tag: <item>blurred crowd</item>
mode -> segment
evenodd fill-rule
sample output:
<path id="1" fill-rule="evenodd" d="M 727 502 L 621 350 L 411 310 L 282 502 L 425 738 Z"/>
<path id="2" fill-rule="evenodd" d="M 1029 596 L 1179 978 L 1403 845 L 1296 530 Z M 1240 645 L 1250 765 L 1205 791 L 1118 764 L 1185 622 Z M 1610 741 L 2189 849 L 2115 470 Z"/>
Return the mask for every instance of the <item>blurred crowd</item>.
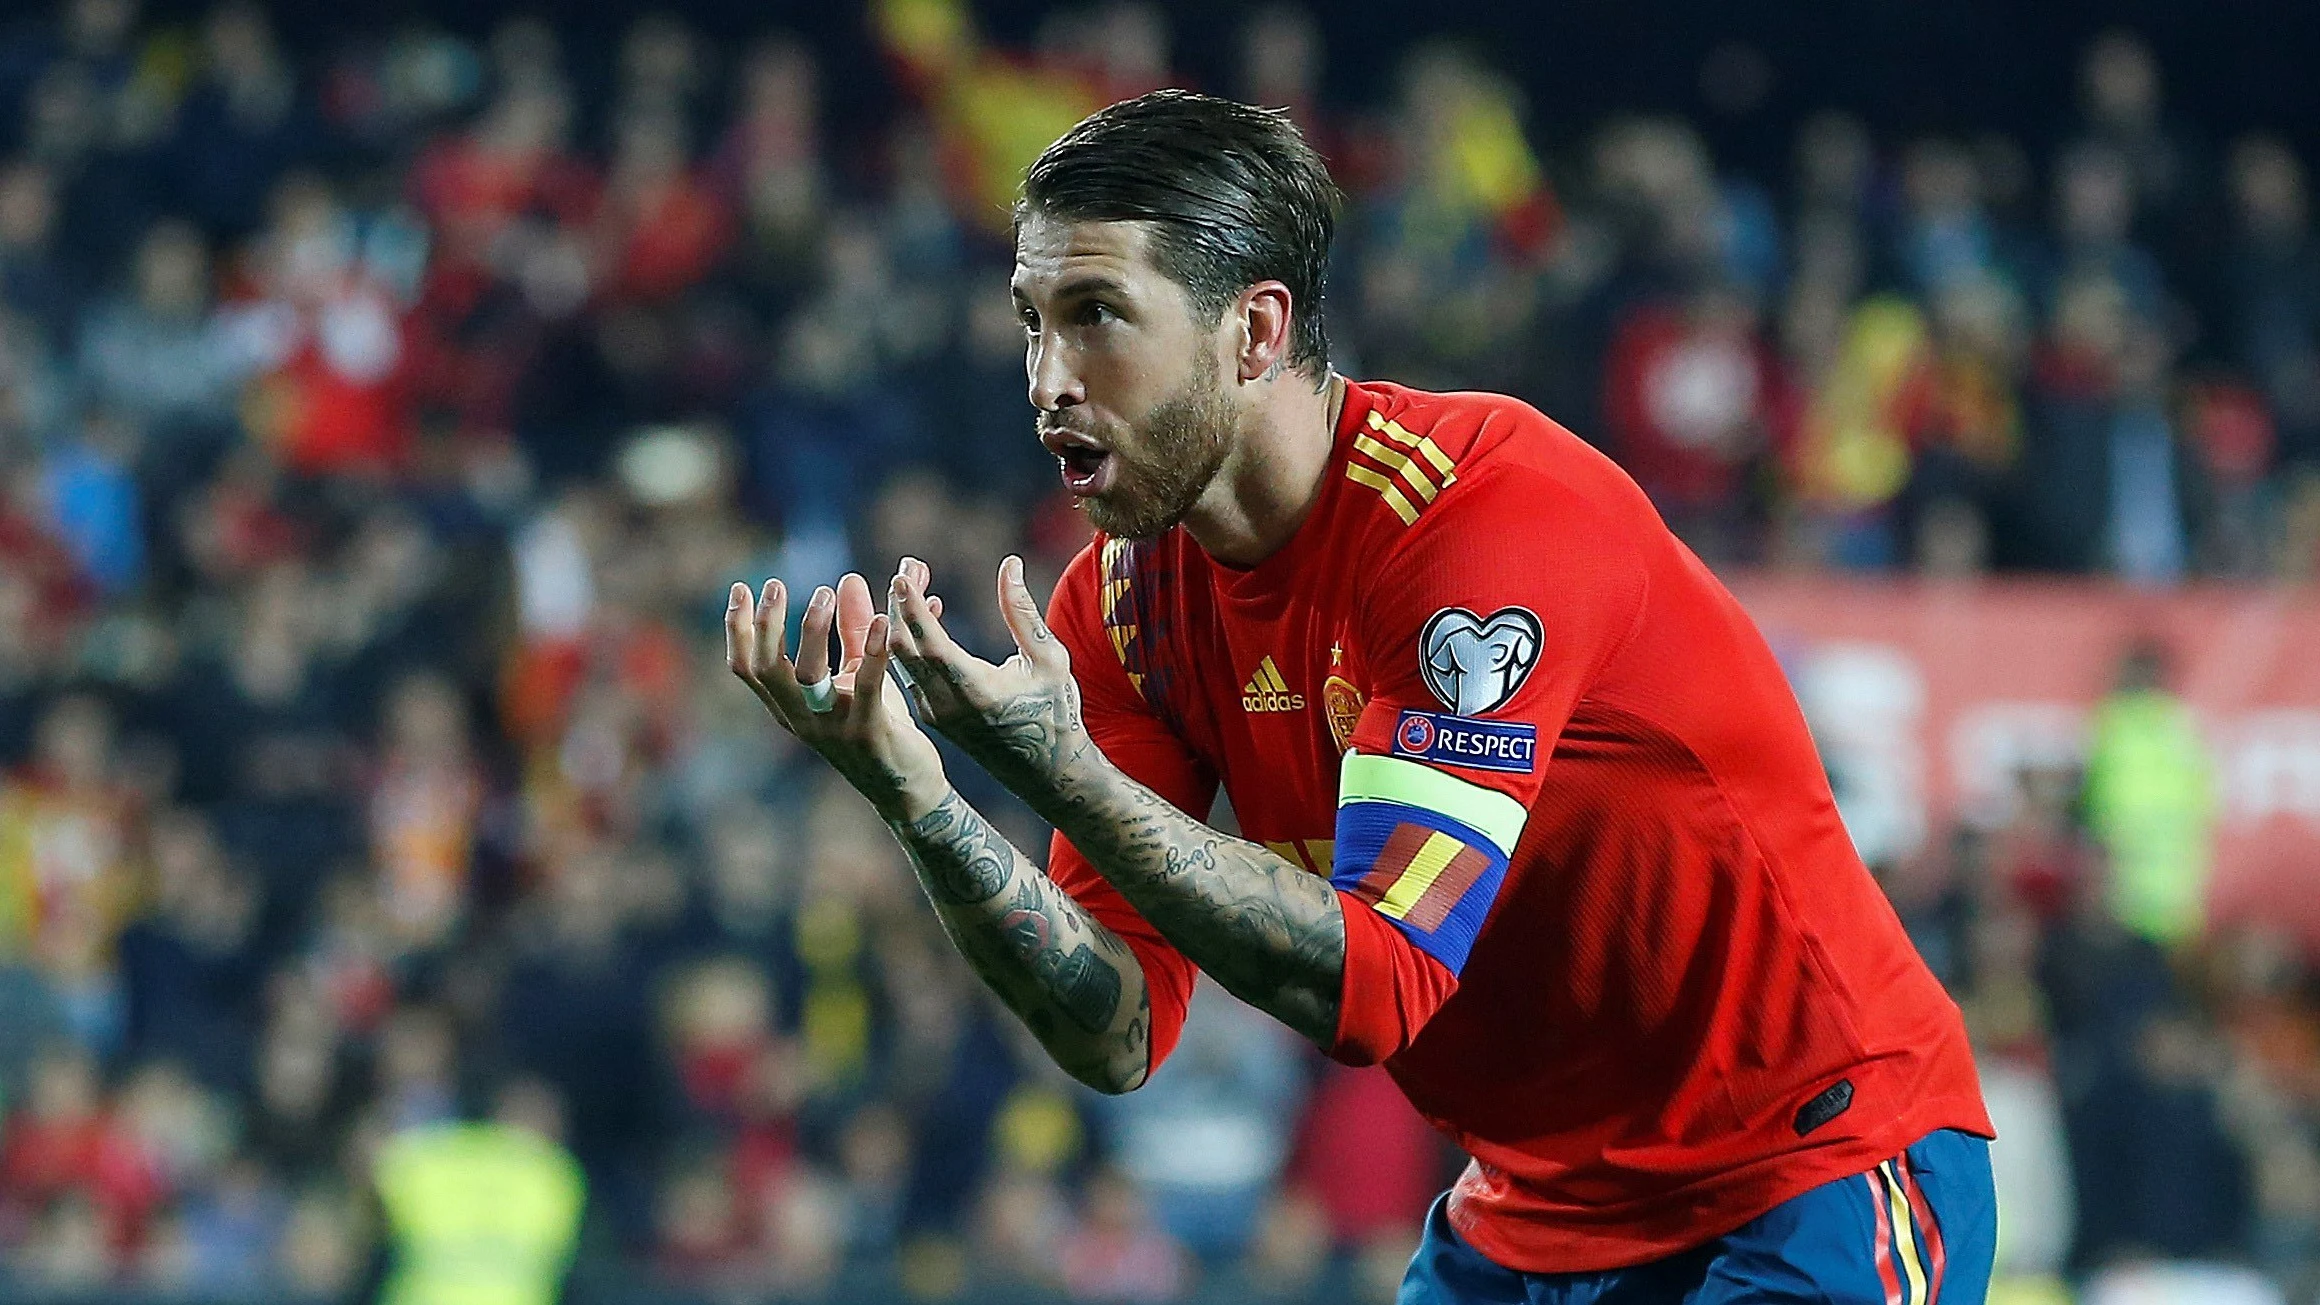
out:
<path id="1" fill-rule="evenodd" d="M 777 574 L 800 586 L 924 556 L 966 640 L 1004 647 L 989 581 L 1010 550 L 1048 583 L 1086 536 L 1032 436 L 1007 278 L 1007 200 L 1022 164 L 1087 110 L 1179 78 L 1161 6 L 1057 10 L 1024 48 L 994 42 L 951 0 L 882 1 L 864 17 L 868 65 L 777 34 L 727 49 L 671 15 L 642 18 L 596 52 L 533 20 L 470 37 L 422 23 L 293 50 L 251 0 L 168 23 L 127 0 L 74 0 L 0 32 L 0 1297 L 138 1289 L 186 1299 L 343 1298 L 376 1288 L 390 1244 L 450 1234 L 403 1214 L 422 1159 L 523 1174 L 545 1275 L 572 1258 L 576 1298 L 951 1297 L 969 1289 L 1109 1301 L 1389 1299 L 1426 1205 L 1457 1167 L 1379 1071 L 1344 1070 L 1218 992 L 1204 991 L 1177 1057 L 1140 1093 L 1098 1100 L 1055 1072 L 952 954 L 885 831 L 822 765 L 790 748 L 723 669 L 719 617 L 729 580 Z M 1250 16 L 1230 94 L 1290 108 L 1348 191 L 1329 309 L 1344 372 L 1523 395 L 1620 459 L 1713 564 L 1968 575 L 1996 569 L 2301 582 L 2320 565 L 2320 263 L 2303 160 L 2278 136 L 2212 141 L 2168 114 L 2161 64 L 2126 33 L 2086 51 L 2080 117 L 2055 134 L 1893 140 L 1841 113 L 1805 121 L 1786 172 L 1727 172 L 1683 119 L 1550 123 L 1487 60 L 1451 44 L 1412 50 L 1368 104 L 1322 97 L 1329 30 L 1299 8 Z M 2320 1254 L 2320 1021 L 2299 949 L 2106 891 L 2116 863 L 2158 837 L 2157 883 L 2206 827 L 2132 818 L 2201 781 L 2168 771 L 2167 700 L 2148 675 L 2125 688 L 2117 766 L 2025 773 L 2014 814 L 1879 873 L 1972 1022 L 2001 1139 L 2004 1288 L 2014 1301 L 2313 1300 Z M 1033 817 L 956 765 L 958 780 L 1026 848 L 1045 847 Z M 474 1120 L 465 1150 L 412 1147 Z"/>

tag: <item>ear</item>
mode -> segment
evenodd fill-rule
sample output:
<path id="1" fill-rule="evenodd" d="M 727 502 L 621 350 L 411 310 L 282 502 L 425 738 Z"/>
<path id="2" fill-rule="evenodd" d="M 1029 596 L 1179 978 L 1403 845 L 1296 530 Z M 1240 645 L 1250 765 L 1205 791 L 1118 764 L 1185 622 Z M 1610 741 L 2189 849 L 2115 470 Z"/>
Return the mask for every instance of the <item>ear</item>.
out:
<path id="1" fill-rule="evenodd" d="M 1285 365 L 1291 346 L 1292 317 L 1295 308 L 1289 289 L 1276 279 L 1255 283 L 1241 295 L 1239 313 L 1244 329 L 1242 344 L 1237 361 L 1237 377 L 1244 382 L 1262 379 Z"/>

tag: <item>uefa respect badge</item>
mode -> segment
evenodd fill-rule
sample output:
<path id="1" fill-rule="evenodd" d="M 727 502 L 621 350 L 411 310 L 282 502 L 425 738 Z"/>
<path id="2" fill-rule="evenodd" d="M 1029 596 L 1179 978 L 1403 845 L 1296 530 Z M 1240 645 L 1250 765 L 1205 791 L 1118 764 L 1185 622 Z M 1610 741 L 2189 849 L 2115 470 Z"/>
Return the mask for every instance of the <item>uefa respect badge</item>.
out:
<path id="1" fill-rule="evenodd" d="M 1401 711 L 1393 737 L 1392 752 L 1397 756 L 1464 767 L 1512 773 L 1533 773 L 1536 762 L 1536 725 L 1524 722 L 1478 720 L 1411 709 Z"/>

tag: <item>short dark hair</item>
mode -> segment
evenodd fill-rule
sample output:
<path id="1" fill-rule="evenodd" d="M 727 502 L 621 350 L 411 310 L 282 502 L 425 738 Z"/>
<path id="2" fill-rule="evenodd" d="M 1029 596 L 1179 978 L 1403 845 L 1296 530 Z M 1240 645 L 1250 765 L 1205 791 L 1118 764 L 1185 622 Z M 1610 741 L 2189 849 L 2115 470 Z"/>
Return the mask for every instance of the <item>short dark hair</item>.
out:
<path id="1" fill-rule="evenodd" d="M 1027 171 L 1016 209 L 1016 223 L 1033 213 L 1068 221 L 1143 221 L 1151 224 L 1152 257 L 1160 272 L 1185 287 L 1195 311 L 1214 321 L 1242 290 L 1261 280 L 1280 280 L 1293 297 L 1288 366 L 1325 377 L 1329 352 L 1321 301 L 1340 195 L 1323 160 L 1285 113 L 1171 88 L 1117 103 L 1088 116 L 1045 150 Z"/>

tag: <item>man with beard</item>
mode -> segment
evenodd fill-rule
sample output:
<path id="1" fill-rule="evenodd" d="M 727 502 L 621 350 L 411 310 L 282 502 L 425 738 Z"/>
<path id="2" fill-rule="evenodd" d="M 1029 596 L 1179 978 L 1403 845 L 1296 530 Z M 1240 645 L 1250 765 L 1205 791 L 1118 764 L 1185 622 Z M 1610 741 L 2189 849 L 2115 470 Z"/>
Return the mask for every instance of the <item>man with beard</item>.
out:
<path id="1" fill-rule="evenodd" d="M 1984 1114 L 1959 1013 L 1921 962 L 1848 841 L 1800 713 L 1769 650 L 1744 613 L 1613 464 L 1522 402 L 1490 394 L 1431 394 L 1332 373 L 1320 304 L 1336 198 L 1323 163 L 1282 115 L 1183 92 L 1158 92 L 1099 111 L 1050 147 L 1028 172 L 1017 211 L 1014 289 L 1041 438 L 1100 533 L 1060 582 L 1045 618 L 1010 558 L 997 587 L 1019 654 L 995 667 L 962 650 L 943 630 L 924 565 L 906 558 L 879 614 L 860 576 L 811 596 L 794 662 L 783 650 L 787 593 L 734 586 L 726 621 L 731 664 L 782 724 L 832 762 L 886 817 L 954 943 L 1066 1071 L 1105 1093 L 1135 1089 L 1175 1045 L 1197 968 L 1343 1061 L 1383 1064 L 1417 1107 L 1474 1158 L 1430 1216 L 1402 1301 L 1978 1301 L 1996 1236 Z M 1058 830 L 1044 871 L 953 792 L 919 719 L 956 742 Z M 1246 840 L 1203 824 L 1221 783 Z"/>

